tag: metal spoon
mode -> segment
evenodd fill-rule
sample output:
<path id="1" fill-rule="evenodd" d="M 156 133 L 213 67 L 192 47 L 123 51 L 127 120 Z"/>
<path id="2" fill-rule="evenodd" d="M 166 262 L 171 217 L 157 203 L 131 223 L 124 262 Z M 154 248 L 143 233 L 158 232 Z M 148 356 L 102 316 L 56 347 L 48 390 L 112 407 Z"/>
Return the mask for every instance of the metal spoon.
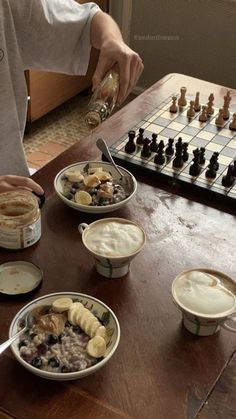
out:
<path id="1" fill-rule="evenodd" d="M 124 187 L 127 191 L 127 192 L 131 193 L 133 189 L 133 183 L 132 178 L 128 178 L 130 177 L 124 175 L 118 167 L 114 161 L 112 157 L 108 147 L 105 141 L 101 138 L 99 138 L 96 142 L 96 144 L 99 149 L 108 160 L 113 166 L 120 176 L 120 182 Z"/>
<path id="2" fill-rule="evenodd" d="M 18 332 L 13 336 L 6 341 L 0 345 L 0 354 L 1 354 L 19 337 L 29 329 L 32 325 L 32 318 L 31 311 L 29 311 L 26 316 L 25 319 L 25 326 Z"/>

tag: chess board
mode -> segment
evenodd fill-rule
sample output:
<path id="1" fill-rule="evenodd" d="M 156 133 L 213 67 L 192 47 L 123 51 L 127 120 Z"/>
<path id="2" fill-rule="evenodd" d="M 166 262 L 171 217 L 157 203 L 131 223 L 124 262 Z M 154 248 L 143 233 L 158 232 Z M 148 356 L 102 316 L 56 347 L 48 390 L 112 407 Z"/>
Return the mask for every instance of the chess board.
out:
<path id="1" fill-rule="evenodd" d="M 172 97 L 177 95 L 174 93 L 169 97 L 143 119 L 137 125 L 129 128 L 136 132 L 136 139 L 140 128 L 144 129 L 144 137 L 148 137 L 151 141 L 152 133 L 158 134 L 157 143 L 162 139 L 167 147 L 169 137 L 174 139 L 174 148 L 179 137 L 188 144 L 189 159 L 180 170 L 173 167 L 174 154 L 171 158 L 166 157 L 164 165 L 158 165 L 154 163 L 154 157 L 156 153 L 152 153 L 150 157 L 146 158 L 141 156 L 142 146 L 136 145 L 135 153 L 129 154 L 125 151 L 125 146 L 128 140 L 128 133 L 126 133 L 113 144 L 110 148 L 111 153 L 115 161 L 132 172 L 132 168 L 136 170 L 148 172 L 152 174 L 152 179 L 163 180 L 165 184 L 172 185 L 178 193 L 180 189 L 197 193 L 205 198 L 204 202 L 210 206 L 213 198 L 216 198 L 225 204 L 226 208 L 229 205 L 236 208 L 236 178 L 234 184 L 230 187 L 224 187 L 222 184 L 222 178 L 227 172 L 228 165 L 233 163 L 236 158 L 236 131 L 229 130 L 229 125 L 232 118 L 232 111 L 229 118 L 222 127 L 216 127 L 215 120 L 219 110 L 214 106 L 214 114 L 208 118 L 207 122 L 201 122 L 198 120 L 200 112 L 197 112 L 193 118 L 186 117 L 189 106 L 182 108 L 176 113 L 171 113 L 169 109 L 172 103 Z M 196 178 L 190 175 L 189 170 L 193 157 L 193 149 L 205 147 L 205 163 L 201 168 L 201 172 Z M 211 157 L 214 152 L 218 152 L 219 169 L 214 180 L 206 177 L 206 171 Z M 193 199 L 193 193 L 190 198 Z"/>

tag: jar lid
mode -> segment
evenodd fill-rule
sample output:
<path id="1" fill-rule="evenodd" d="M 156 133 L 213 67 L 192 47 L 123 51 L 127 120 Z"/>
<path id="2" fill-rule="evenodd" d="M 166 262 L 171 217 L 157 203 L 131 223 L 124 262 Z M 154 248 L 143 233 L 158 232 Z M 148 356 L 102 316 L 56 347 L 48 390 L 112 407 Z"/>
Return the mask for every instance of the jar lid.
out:
<path id="1" fill-rule="evenodd" d="M 8 295 L 21 295 L 26 294 L 34 290 L 39 287 L 42 281 L 43 277 L 43 273 L 39 267 L 34 264 L 30 262 L 22 261 L 13 261 L 0 264 L 0 293 Z"/>

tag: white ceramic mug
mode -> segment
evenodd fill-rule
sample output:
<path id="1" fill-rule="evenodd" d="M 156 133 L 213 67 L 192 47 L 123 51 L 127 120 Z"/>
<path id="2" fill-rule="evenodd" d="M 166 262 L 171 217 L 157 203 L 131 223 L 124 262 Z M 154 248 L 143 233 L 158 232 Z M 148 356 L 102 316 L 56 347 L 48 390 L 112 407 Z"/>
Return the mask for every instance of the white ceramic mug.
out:
<path id="1" fill-rule="evenodd" d="M 175 303 L 182 313 L 183 319 L 183 323 L 186 329 L 192 333 L 196 335 L 203 336 L 207 336 L 212 335 L 219 331 L 221 327 L 222 327 L 232 332 L 236 333 L 236 326 L 234 327 L 230 326 L 229 322 L 233 322 L 236 323 L 236 296 L 235 299 L 235 304 L 231 309 L 226 312 L 212 315 L 208 314 L 197 313 L 184 306 L 179 300 L 178 296 L 176 294 L 176 285 L 182 276 L 194 271 L 198 271 L 206 273 L 217 277 L 218 278 L 223 280 L 225 288 L 227 288 L 235 297 L 236 293 L 236 285 L 232 279 L 223 273 L 215 270 L 204 268 L 195 268 L 180 273 L 174 280 L 172 284 L 172 295 Z"/>
<path id="2" fill-rule="evenodd" d="M 117 278 L 125 276 L 129 272 L 132 259 L 142 250 L 145 244 L 146 240 L 146 236 L 144 230 L 140 226 L 135 223 L 125 219 L 117 218 L 107 218 L 98 220 L 90 224 L 82 223 L 77 227 L 82 237 L 83 244 L 94 258 L 96 268 L 98 273 L 107 278 Z M 99 223 L 108 223 L 110 222 L 127 223 L 136 226 L 140 231 L 143 237 L 142 243 L 136 251 L 120 256 L 111 256 L 102 255 L 92 250 L 88 245 L 86 241 L 86 236 L 89 230 Z"/>

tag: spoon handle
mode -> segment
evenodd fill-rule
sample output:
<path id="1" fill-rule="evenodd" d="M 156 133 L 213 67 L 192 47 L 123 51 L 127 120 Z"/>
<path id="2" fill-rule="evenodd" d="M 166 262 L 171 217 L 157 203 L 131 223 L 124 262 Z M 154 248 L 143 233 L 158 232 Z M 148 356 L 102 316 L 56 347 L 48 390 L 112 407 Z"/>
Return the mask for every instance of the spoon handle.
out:
<path id="1" fill-rule="evenodd" d="M 106 143 L 102 138 L 99 138 L 96 142 L 96 144 L 99 149 L 104 155 L 112 164 L 117 171 L 122 178 L 123 176 L 123 174 L 122 173 L 115 163 L 113 159 Z"/>
<path id="2" fill-rule="evenodd" d="M 6 341 L 0 345 L 0 354 L 2 354 L 15 340 L 16 339 L 26 330 L 26 327 L 25 327 L 22 329 L 17 333 Z"/>

